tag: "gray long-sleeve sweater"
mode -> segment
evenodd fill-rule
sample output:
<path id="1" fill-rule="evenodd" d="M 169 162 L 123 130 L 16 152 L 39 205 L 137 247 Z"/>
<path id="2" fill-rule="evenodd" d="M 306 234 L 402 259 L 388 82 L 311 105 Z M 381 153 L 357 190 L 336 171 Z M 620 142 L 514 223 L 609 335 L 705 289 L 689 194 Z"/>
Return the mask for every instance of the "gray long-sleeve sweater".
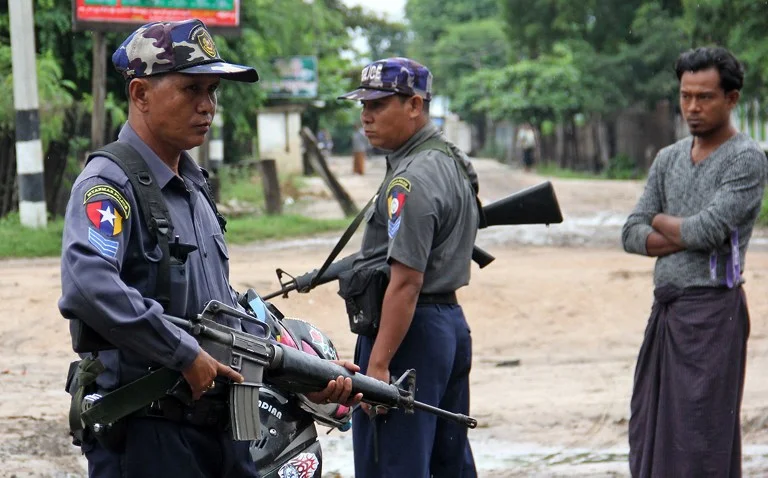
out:
<path id="1" fill-rule="evenodd" d="M 692 137 L 686 138 L 660 151 L 650 169 L 644 192 L 624 225 L 622 232 L 622 242 L 626 252 L 647 255 L 646 240 L 653 229 L 650 225 L 654 216 L 661 213 L 684 218 L 681 227 L 681 238 L 686 250 L 658 258 L 655 266 L 654 285 L 672 284 L 681 287 L 718 287 L 724 284 L 726 262 L 731 253 L 730 243 L 732 231 L 738 229 L 740 267 L 744 270 L 746 252 L 755 221 L 759 213 L 768 174 L 768 161 L 757 143 L 744 133 L 739 133 L 723 144 L 707 158 L 697 164 L 693 163 L 691 157 Z M 711 277 L 709 257 L 716 252 L 716 278 Z"/>

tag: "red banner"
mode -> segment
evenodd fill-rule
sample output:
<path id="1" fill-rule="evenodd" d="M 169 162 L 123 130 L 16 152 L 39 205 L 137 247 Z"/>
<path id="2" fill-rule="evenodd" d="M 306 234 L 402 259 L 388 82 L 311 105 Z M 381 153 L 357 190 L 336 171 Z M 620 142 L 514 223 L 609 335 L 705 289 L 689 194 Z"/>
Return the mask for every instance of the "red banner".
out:
<path id="1" fill-rule="evenodd" d="M 239 6 L 240 0 L 75 0 L 75 23 L 84 24 L 124 24 L 139 25 L 155 21 L 174 21 L 195 18 L 202 20 L 209 27 L 239 27 Z"/>

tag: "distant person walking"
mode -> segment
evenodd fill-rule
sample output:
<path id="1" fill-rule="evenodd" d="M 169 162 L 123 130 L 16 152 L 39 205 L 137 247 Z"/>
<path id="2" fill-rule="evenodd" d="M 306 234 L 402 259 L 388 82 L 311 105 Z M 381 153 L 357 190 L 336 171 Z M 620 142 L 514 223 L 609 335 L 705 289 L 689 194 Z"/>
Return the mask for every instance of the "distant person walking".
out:
<path id="1" fill-rule="evenodd" d="M 368 149 L 370 148 L 370 144 L 365 134 L 363 127 L 360 126 L 354 130 L 352 138 L 353 156 L 353 174 L 364 175 L 366 157 Z"/>
<path id="2" fill-rule="evenodd" d="M 536 143 L 535 133 L 532 127 L 529 123 L 525 123 L 519 127 L 517 135 L 517 146 L 522 152 L 522 160 L 526 172 L 530 171 L 534 161 L 534 158 Z"/>
<path id="3" fill-rule="evenodd" d="M 323 153 L 327 156 L 330 156 L 333 150 L 333 141 L 332 137 L 330 133 L 327 129 L 322 129 L 317 133 L 317 138 L 318 146 Z"/>

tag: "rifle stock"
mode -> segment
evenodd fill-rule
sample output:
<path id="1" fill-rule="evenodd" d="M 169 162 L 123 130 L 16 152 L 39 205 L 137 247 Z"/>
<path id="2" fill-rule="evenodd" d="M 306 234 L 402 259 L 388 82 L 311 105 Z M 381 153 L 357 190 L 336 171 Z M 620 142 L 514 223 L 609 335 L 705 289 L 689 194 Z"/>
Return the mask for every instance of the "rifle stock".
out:
<path id="1" fill-rule="evenodd" d="M 483 207 L 486 221 L 486 227 L 504 225 L 543 224 L 547 225 L 561 223 L 563 219 L 553 187 L 550 180 L 537 185 L 527 188 Z"/>

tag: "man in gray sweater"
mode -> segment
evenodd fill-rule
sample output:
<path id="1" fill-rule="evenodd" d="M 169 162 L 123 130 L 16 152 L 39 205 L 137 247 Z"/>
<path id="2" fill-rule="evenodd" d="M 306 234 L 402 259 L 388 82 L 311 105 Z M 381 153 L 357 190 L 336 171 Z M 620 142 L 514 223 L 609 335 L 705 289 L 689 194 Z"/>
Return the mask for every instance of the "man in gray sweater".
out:
<path id="1" fill-rule="evenodd" d="M 740 409 L 743 389 L 749 321 L 746 299 L 742 287 L 746 251 L 761 205 L 768 172 L 768 161 L 756 142 L 734 128 L 730 121 L 731 110 L 736 106 L 743 83 L 743 69 L 737 59 L 724 48 L 701 48 L 683 53 L 674 65 L 680 85 L 680 108 L 692 135 L 660 151 L 652 165 L 644 191 L 622 230 L 622 243 L 627 252 L 657 257 L 654 274 L 655 298 L 636 366 L 629 427 L 630 463 L 632 477 L 741 477 Z"/>

